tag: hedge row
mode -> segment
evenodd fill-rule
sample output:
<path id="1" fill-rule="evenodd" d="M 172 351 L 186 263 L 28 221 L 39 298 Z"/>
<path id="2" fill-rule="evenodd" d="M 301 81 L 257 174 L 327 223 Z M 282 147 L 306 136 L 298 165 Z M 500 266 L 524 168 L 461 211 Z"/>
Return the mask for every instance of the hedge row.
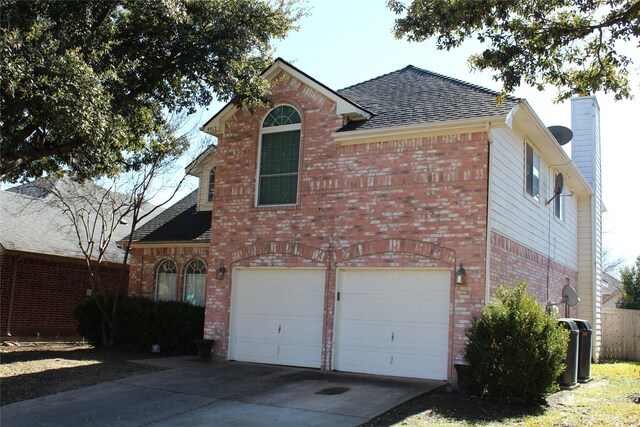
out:
<path id="1" fill-rule="evenodd" d="M 135 347 L 143 349 L 150 349 L 152 345 L 159 344 L 163 353 L 180 354 L 192 354 L 197 351 L 193 340 L 202 338 L 204 319 L 204 307 L 194 306 L 187 303 L 176 301 L 154 301 L 147 298 L 127 296 L 120 296 L 112 330 L 113 344 Z M 94 345 L 100 345 L 102 341 L 101 336 L 101 327 L 102 317 L 94 298 L 88 298 L 74 308 L 73 315 L 79 321 L 78 333 Z M 109 311 L 112 307 L 113 295 L 109 301 Z"/>

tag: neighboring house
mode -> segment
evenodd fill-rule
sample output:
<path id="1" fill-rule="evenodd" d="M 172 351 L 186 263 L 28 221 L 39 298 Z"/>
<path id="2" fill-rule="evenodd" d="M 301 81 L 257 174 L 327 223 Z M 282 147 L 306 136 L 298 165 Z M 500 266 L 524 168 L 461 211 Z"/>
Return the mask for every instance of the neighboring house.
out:
<path id="1" fill-rule="evenodd" d="M 133 290 L 140 284 L 144 294 L 162 293 L 169 288 L 180 299 L 190 260 L 200 259 L 207 265 L 205 337 L 215 339 L 215 352 L 228 359 L 397 376 L 438 379 L 452 378 L 454 364 L 462 359 L 466 328 L 492 298 L 498 285 L 529 280 L 529 290 L 541 304 L 560 302 L 562 288 L 568 283 L 576 288 L 582 301 L 571 313 L 594 324 L 594 354 L 597 360 L 600 343 L 600 245 L 601 203 L 598 108 L 595 97 L 572 99 L 573 162 L 524 99 L 509 97 L 496 106 L 496 92 L 410 66 L 336 92 L 280 58 L 263 73 L 272 83 L 271 107 L 252 111 L 229 104 L 204 124 L 203 131 L 218 138 L 217 149 L 204 154 L 190 172 L 200 177 L 199 194 L 191 194 L 172 214 L 179 224 L 193 225 L 189 218 L 211 217 L 211 222 L 187 234 L 151 239 L 149 230 L 134 244 L 131 281 Z M 564 176 L 563 193 L 550 202 L 558 173 Z M 159 230 L 171 224 L 168 219 L 157 224 Z"/>
<path id="2" fill-rule="evenodd" d="M 607 273 L 603 273 L 602 278 L 602 308 L 617 308 L 616 305 L 621 296 L 622 282 L 616 278 Z"/>
<path id="3" fill-rule="evenodd" d="M 69 220 L 52 200 L 45 186 L 28 184 L 0 192 L 0 329 L 2 337 L 76 337 L 77 322 L 72 315 L 73 307 L 89 295 L 92 291 L 85 259 Z M 115 290 L 119 279 L 124 252 L 116 246 L 116 239 L 128 234 L 131 225 L 119 224 L 99 270 L 102 282 L 109 290 Z M 67 180 L 47 181 L 48 187 L 53 185 L 65 192 L 69 189 Z M 91 183 L 87 183 L 93 189 L 105 191 Z M 126 292 L 128 276 L 122 284 Z"/>

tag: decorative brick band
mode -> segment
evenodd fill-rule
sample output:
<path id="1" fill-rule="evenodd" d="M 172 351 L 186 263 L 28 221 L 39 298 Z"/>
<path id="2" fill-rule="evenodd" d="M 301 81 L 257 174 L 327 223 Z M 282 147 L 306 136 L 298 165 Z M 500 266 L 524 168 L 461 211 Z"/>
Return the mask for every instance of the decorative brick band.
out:
<path id="1" fill-rule="evenodd" d="M 421 257 L 435 259 L 450 265 L 455 265 L 455 251 L 432 243 L 402 238 L 400 239 L 389 239 L 373 240 L 355 244 L 339 249 L 334 252 L 334 262 L 339 263 L 351 259 L 382 253 L 409 253 L 417 255 Z"/>
<path id="2" fill-rule="evenodd" d="M 407 253 L 440 261 L 449 265 L 455 265 L 455 251 L 432 243 L 409 239 L 401 238 L 399 239 L 385 239 L 366 241 L 331 251 L 317 248 L 291 241 L 270 241 L 239 248 L 229 254 L 229 262 L 233 264 L 246 259 L 275 254 L 296 256 L 312 260 L 327 265 L 330 259 L 335 263 L 381 253 Z"/>
<path id="3" fill-rule="evenodd" d="M 492 247 L 498 248 L 546 268 L 550 262 L 550 266 L 551 270 L 570 277 L 575 275 L 575 271 L 564 265 L 559 263 L 555 260 L 551 260 L 546 256 L 515 241 L 492 230 L 491 235 L 491 243 Z"/>
<path id="4" fill-rule="evenodd" d="M 283 254 L 301 257 L 315 261 L 320 263 L 327 264 L 329 258 L 326 251 L 296 242 L 286 241 L 267 241 L 240 248 L 230 253 L 229 260 L 232 264 L 246 259 L 253 258 L 264 255 Z"/>

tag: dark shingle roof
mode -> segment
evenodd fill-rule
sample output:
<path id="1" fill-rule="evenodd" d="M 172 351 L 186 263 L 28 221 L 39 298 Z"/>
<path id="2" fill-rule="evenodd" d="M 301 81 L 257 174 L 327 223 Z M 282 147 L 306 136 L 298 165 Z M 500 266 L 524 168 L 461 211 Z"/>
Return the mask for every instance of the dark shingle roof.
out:
<path id="1" fill-rule="evenodd" d="M 209 241 L 211 233 L 211 211 L 196 211 L 198 191 L 194 191 L 136 230 L 133 236 L 133 241 L 143 242 L 192 241 Z"/>
<path id="2" fill-rule="evenodd" d="M 338 131 L 364 130 L 425 123 L 430 123 L 506 114 L 517 104 L 518 98 L 508 96 L 501 105 L 496 106 L 498 92 L 428 71 L 410 65 L 402 69 L 337 91 L 341 95 L 363 106 L 376 115 L 367 121 L 352 121 Z"/>

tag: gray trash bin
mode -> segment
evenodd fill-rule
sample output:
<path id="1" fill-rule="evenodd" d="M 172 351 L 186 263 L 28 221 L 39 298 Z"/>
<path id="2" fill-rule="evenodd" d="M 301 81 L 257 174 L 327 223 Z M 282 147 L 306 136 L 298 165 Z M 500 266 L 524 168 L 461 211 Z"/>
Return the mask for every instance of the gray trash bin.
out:
<path id="1" fill-rule="evenodd" d="M 578 328 L 579 332 L 578 368 L 577 379 L 579 383 L 585 383 L 591 380 L 590 373 L 591 369 L 592 343 L 592 327 L 588 321 L 580 319 L 572 319 Z"/>
<path id="2" fill-rule="evenodd" d="M 561 388 L 565 389 L 574 388 L 577 384 L 578 358 L 578 337 L 579 331 L 577 326 L 573 319 L 562 318 L 558 320 L 561 325 L 570 332 L 568 345 L 565 371 L 559 376 L 557 380 Z"/>

